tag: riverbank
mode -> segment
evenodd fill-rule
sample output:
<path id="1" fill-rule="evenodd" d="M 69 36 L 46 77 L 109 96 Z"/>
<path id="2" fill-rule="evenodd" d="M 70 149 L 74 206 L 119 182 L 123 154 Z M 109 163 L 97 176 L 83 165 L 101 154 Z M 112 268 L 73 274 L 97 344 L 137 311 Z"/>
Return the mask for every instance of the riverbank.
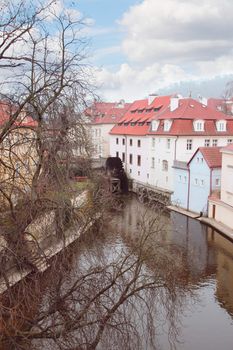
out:
<path id="1" fill-rule="evenodd" d="M 65 231 L 64 236 L 60 239 L 55 235 L 55 231 L 50 233 L 50 235 L 46 236 L 40 235 L 40 239 L 38 236 L 37 247 L 39 248 L 35 255 L 32 251 L 32 260 L 34 265 L 38 272 L 43 272 L 51 266 L 49 260 L 64 249 L 77 240 L 80 236 L 88 231 L 94 223 L 99 217 L 98 213 L 96 216 L 89 220 L 85 220 L 82 224 L 78 224 L 73 225 Z M 6 273 L 4 277 L 0 278 L 0 294 L 4 293 L 6 290 L 14 285 L 34 271 L 33 268 L 28 266 L 19 270 L 16 268 L 10 268 Z M 72 200 L 73 207 L 77 209 L 83 206 L 87 201 L 88 193 L 85 189 L 81 194 L 74 198 Z M 44 227 L 43 223 L 37 223 L 37 222 L 33 224 L 41 231 Z M 47 222 L 45 221 L 45 225 L 49 226 Z M 50 213 L 50 217 L 52 218 L 52 213 Z"/>
<path id="2" fill-rule="evenodd" d="M 196 213 L 188 211 L 182 208 L 180 208 L 176 206 L 169 205 L 168 207 L 167 205 L 167 209 L 170 210 L 177 212 L 183 215 L 185 215 L 191 218 L 198 220 L 204 224 L 205 224 L 211 227 L 216 230 L 225 237 L 233 242 L 233 229 L 232 229 L 221 223 L 211 218 L 201 216 L 201 217 Z"/>

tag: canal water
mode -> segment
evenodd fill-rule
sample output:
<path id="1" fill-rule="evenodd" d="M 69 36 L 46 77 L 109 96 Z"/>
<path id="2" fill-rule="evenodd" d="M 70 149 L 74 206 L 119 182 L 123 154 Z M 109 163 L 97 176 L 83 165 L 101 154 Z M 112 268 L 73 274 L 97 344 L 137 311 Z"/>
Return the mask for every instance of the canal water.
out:
<path id="1" fill-rule="evenodd" d="M 98 232 L 95 228 L 67 250 L 65 261 L 70 260 L 67 266 L 67 285 L 76 280 L 82 270 L 86 271 L 90 268 L 107 265 L 116 259 L 122 250 L 135 254 L 135 248 L 140 240 L 139 232 L 147 233 L 150 227 L 150 234 L 148 238 L 149 247 L 148 251 L 152 252 L 152 259 L 144 259 L 144 264 L 141 272 L 146 273 L 138 278 L 143 281 L 144 276 L 151 275 L 163 283 L 166 278 L 176 281 L 166 289 L 162 283 L 155 293 L 151 293 L 147 304 L 136 301 L 137 305 L 130 301 L 120 311 L 126 313 L 118 314 L 120 322 L 130 318 L 141 335 L 139 347 L 134 346 L 134 335 L 124 342 L 119 335 L 125 335 L 121 328 L 115 333 L 108 330 L 96 348 L 98 350 L 132 350 L 136 349 L 149 350 L 233 350 L 233 243 L 226 239 L 217 232 L 195 220 L 174 212 L 165 212 L 158 208 L 152 209 L 141 203 L 133 195 L 125 198 L 124 210 L 113 211 L 106 226 Z M 105 274 L 95 278 L 90 290 L 83 283 L 81 290 L 77 289 L 77 301 L 87 288 L 88 293 L 97 293 L 99 287 L 102 288 L 109 276 Z M 31 349 L 60 349 L 44 340 L 34 340 Z M 107 307 L 122 289 L 120 283 L 113 286 L 112 294 L 108 295 L 105 301 Z M 47 285 L 46 281 L 51 278 L 55 279 L 54 270 L 47 270 L 42 277 L 46 291 Z M 128 274 L 119 279 L 123 285 L 128 283 Z M 103 309 L 99 303 L 93 311 L 94 314 Z M 155 337 L 154 343 L 148 341 L 148 333 Z M 152 325 L 151 332 L 147 332 L 148 318 Z M 47 293 L 44 297 L 44 308 L 47 308 Z M 119 265 L 112 265 L 112 276 Z M 88 333 L 92 341 L 95 328 Z M 118 323 L 114 322 L 111 327 L 118 329 Z M 148 305 L 152 315 L 146 314 Z M 155 223 L 155 230 L 150 226 L 151 222 Z M 3 348 L 8 350 L 13 349 L 10 345 Z M 38 281 L 35 286 L 40 286 L 42 282 Z M 162 264 L 160 260 L 162 250 L 163 256 Z M 126 332 L 133 329 L 125 327 Z M 124 260 L 123 268 L 128 261 Z M 154 307 L 150 309 L 150 301 Z M 43 314 L 43 304 L 40 300 Z M 159 267 L 161 273 L 157 273 Z M 177 292 L 173 293 L 177 286 Z"/>
<path id="2" fill-rule="evenodd" d="M 162 213 L 160 219 L 160 228 L 161 236 L 165 244 L 172 243 L 175 247 L 183 249 L 185 253 L 185 260 L 183 260 L 185 274 L 184 278 L 191 286 L 193 292 L 188 295 L 177 320 L 177 325 L 178 333 L 176 347 L 179 350 L 233 350 L 233 243 L 226 239 L 219 233 L 195 220 L 174 212 L 169 213 Z M 113 232 L 117 235 L 121 235 L 123 243 L 126 237 L 133 237 L 140 222 L 142 217 L 145 222 L 148 217 L 159 215 L 157 211 L 153 210 L 138 202 L 137 198 L 134 197 L 127 199 L 125 208 L 122 212 L 118 214 L 113 226 Z M 165 317 L 161 316 L 160 325 L 156 325 L 157 343 L 159 349 L 164 350 L 172 349 L 173 344 L 169 341 L 169 327 Z M 164 312 L 162 305 L 159 313 L 163 316 Z M 115 244 L 113 239 L 111 244 Z"/>

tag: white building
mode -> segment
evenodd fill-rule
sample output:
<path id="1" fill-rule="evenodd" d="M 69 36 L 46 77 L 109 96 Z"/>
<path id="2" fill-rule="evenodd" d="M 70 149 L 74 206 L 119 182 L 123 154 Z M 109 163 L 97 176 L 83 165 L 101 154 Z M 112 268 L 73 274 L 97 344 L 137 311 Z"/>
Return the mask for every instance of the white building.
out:
<path id="1" fill-rule="evenodd" d="M 228 226 L 233 230 L 233 223 L 232 219 L 233 213 L 233 144 L 231 144 L 221 150 L 222 156 L 222 163 L 221 186 L 221 191 L 219 197 L 219 193 L 214 193 L 209 199 L 209 217 L 214 219 Z"/>
<path id="2" fill-rule="evenodd" d="M 109 137 L 109 133 L 112 128 L 121 118 L 126 112 L 130 106 L 130 104 L 124 102 L 124 100 L 119 101 L 121 102 L 116 103 L 100 102 L 96 102 L 89 108 L 85 112 L 86 116 L 88 116 L 90 121 L 89 125 L 90 129 L 94 152 L 93 154 L 93 158 L 97 158 L 101 157 L 106 159 L 110 154 L 109 143 L 110 145 Z"/>
<path id="3" fill-rule="evenodd" d="M 174 161 L 180 161 L 187 162 L 199 147 L 220 146 L 225 146 L 233 141 L 233 119 L 218 111 L 209 108 L 205 105 L 191 98 L 183 98 L 179 96 L 150 96 L 149 99 L 137 101 L 133 103 L 128 111 L 111 131 L 110 146 L 110 150 L 111 156 L 119 156 L 125 164 L 125 169 L 130 176 L 137 181 L 154 186 L 172 193 L 174 189 Z"/>

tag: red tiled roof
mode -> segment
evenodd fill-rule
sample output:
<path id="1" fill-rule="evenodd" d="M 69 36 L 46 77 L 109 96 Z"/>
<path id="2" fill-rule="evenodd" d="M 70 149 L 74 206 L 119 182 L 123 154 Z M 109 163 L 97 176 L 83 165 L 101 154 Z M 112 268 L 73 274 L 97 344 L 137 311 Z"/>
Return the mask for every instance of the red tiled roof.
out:
<path id="1" fill-rule="evenodd" d="M 9 117 L 16 111 L 16 107 L 12 106 L 11 107 L 8 103 L 2 102 L 0 102 L 0 126 L 2 125 L 9 120 Z M 21 119 L 19 118 L 15 121 L 14 126 L 18 126 L 33 127 L 37 126 L 37 122 L 31 117 L 30 116 L 26 116 Z"/>
<path id="2" fill-rule="evenodd" d="M 157 131 L 149 131 L 148 134 L 157 135 L 155 134 L 162 135 L 171 135 L 175 136 L 178 135 L 183 136 L 181 135 L 194 136 L 221 136 L 219 135 L 225 136 L 232 135 L 233 137 L 233 119 L 231 120 L 227 120 L 227 124 L 226 131 L 220 131 L 222 132 L 217 131 L 214 120 L 206 120 L 204 126 L 204 131 L 195 131 L 193 125 L 193 120 L 189 119 L 175 119 L 172 123 L 170 130 L 167 132 L 163 130 L 163 121 L 161 121 Z"/>
<path id="3" fill-rule="evenodd" d="M 156 114 L 157 115 L 169 105 L 171 96 L 159 96 L 155 97 L 151 104 L 148 104 L 148 99 L 138 100 L 132 103 L 129 109 L 121 119 L 119 120 L 118 125 L 114 126 L 110 133 L 113 134 L 117 134 L 140 135 L 146 135 L 149 131 L 150 126 L 147 123 L 156 118 Z M 137 123 L 136 125 L 132 126 L 131 123 Z M 137 124 L 139 123 L 146 123 L 144 125 Z M 129 125 L 125 125 L 126 122 Z"/>
<path id="4" fill-rule="evenodd" d="M 183 99 L 183 98 L 178 101 L 178 107 L 172 111 L 170 109 L 170 100 L 171 96 L 157 96 L 149 106 L 147 99 L 135 101 L 130 108 L 114 127 L 111 131 L 111 134 L 140 135 L 150 134 L 169 135 L 214 135 L 233 135 L 233 118 L 227 116 L 220 111 L 214 110 L 191 98 Z M 150 122 L 153 120 L 160 120 L 160 124 L 157 131 L 151 131 L 151 127 L 147 124 L 143 129 L 139 124 L 143 122 Z M 227 120 L 227 132 L 218 132 L 215 123 L 218 120 Z M 193 125 L 193 121 L 199 119 L 205 121 L 204 127 L 204 131 L 194 131 Z M 172 120 L 172 124 L 170 130 L 167 132 L 163 130 L 163 121 L 168 119 Z M 136 123 L 135 125 L 131 125 L 131 123 Z M 134 132 L 132 128 L 136 128 Z"/>
<path id="5" fill-rule="evenodd" d="M 92 106 L 85 111 L 86 115 L 91 117 L 91 123 L 96 124 L 114 124 L 118 122 L 127 111 L 129 108 L 131 104 L 130 103 L 126 103 L 120 107 L 118 103 L 100 102 L 95 102 Z"/>
<path id="6" fill-rule="evenodd" d="M 197 149 L 197 150 L 191 158 L 188 164 L 188 166 L 199 150 L 201 152 L 209 168 L 220 168 L 222 165 L 222 156 L 220 152 L 221 147 L 201 147 Z"/>
<path id="7" fill-rule="evenodd" d="M 191 98 L 186 98 L 188 99 L 180 99 L 179 102 L 179 107 L 172 111 L 171 112 L 169 107 L 161 113 L 158 119 L 184 119 L 199 120 L 197 119 L 204 120 L 220 120 L 225 119 L 227 118 L 225 114 L 219 111 L 210 108 L 201 103 L 196 100 Z"/>
<path id="8" fill-rule="evenodd" d="M 232 114 L 233 99 L 224 99 L 210 98 L 207 103 L 208 107 L 209 107 L 216 110 L 221 110 L 225 113 L 228 114 Z"/>

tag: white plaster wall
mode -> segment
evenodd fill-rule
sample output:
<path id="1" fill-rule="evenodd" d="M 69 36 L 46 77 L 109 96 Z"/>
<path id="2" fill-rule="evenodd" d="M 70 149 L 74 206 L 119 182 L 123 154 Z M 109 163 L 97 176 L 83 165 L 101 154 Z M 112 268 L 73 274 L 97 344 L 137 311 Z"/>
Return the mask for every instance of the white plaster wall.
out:
<path id="1" fill-rule="evenodd" d="M 233 207 L 233 153 L 229 154 L 224 152 L 223 154 L 222 152 L 222 175 L 221 194 L 221 200 Z"/>
<path id="2" fill-rule="evenodd" d="M 119 156 L 122 160 L 122 153 L 125 152 L 125 162 L 124 166 L 127 173 L 129 177 L 136 180 L 144 183 L 148 183 L 149 168 L 148 141 L 147 137 L 141 136 L 134 136 L 110 135 L 110 152 L 111 156 L 115 157 L 117 152 L 119 153 Z M 139 154 L 141 157 L 141 166 L 137 166 L 137 157 Z M 129 163 L 130 154 L 132 154 L 133 160 L 132 164 Z M 138 147 L 138 139 L 141 143 L 142 146 Z M 123 145 L 122 139 L 125 138 L 125 145 Z M 132 139 L 132 146 L 130 146 L 130 139 Z M 118 145 L 116 142 L 116 138 L 118 138 Z"/>
<path id="3" fill-rule="evenodd" d="M 213 205 L 215 205 L 215 220 L 233 229 L 233 223 L 232 219 L 233 213 L 233 207 L 231 207 L 227 205 L 220 201 L 220 202 L 209 201 L 209 209 L 208 216 L 211 218 L 213 218 Z"/>
<path id="4" fill-rule="evenodd" d="M 151 185 L 159 187 L 168 190 L 173 190 L 174 186 L 174 169 L 172 168 L 174 160 L 175 150 L 175 143 L 176 137 L 167 137 L 162 136 L 158 137 L 158 136 L 154 137 L 155 142 L 153 142 L 153 137 L 149 136 L 148 141 L 150 147 L 149 158 L 149 170 L 150 168 L 149 182 Z M 166 171 L 163 170 L 163 160 L 166 160 L 168 163 L 168 170 Z M 155 165 L 152 169 L 152 160 L 153 156 L 155 159 Z M 170 148 L 167 147 L 167 140 L 170 139 Z"/>
<path id="5" fill-rule="evenodd" d="M 218 146 L 222 147 L 227 145 L 227 140 L 229 139 L 233 139 L 233 135 L 232 137 L 220 136 L 213 137 L 207 136 L 179 136 L 177 140 L 176 157 L 177 160 L 184 161 L 189 161 L 192 156 L 199 147 L 204 147 L 205 145 L 205 140 L 208 139 L 210 140 L 210 146 L 212 146 L 212 142 L 214 138 L 218 140 Z M 187 143 L 187 139 L 192 139 L 192 149 L 187 151 L 186 147 Z"/>
<path id="6" fill-rule="evenodd" d="M 92 142 L 94 147 L 94 157 L 102 157 L 107 158 L 110 154 L 110 137 L 109 133 L 113 127 L 115 125 L 113 124 L 92 124 L 91 127 Z"/>

